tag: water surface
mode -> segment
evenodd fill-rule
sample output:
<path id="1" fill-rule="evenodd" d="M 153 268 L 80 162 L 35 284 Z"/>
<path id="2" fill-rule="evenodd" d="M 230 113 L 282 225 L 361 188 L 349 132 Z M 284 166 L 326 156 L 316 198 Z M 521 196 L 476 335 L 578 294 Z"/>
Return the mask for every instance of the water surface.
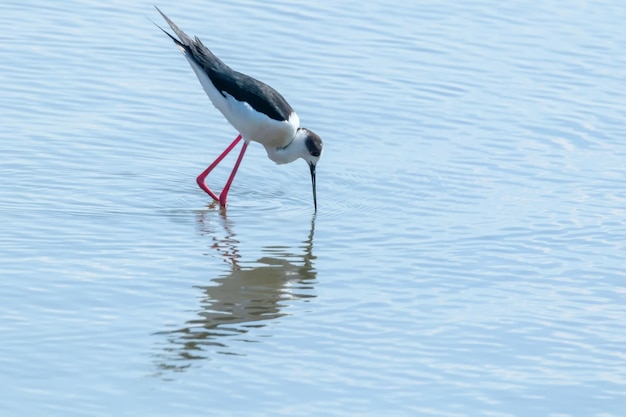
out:
<path id="1" fill-rule="evenodd" d="M 325 152 L 318 166 L 318 214 L 314 214 L 307 164 L 273 165 L 259 145 L 251 145 L 229 196 L 230 208 L 221 212 L 195 184 L 194 178 L 237 135 L 207 99 L 183 57 L 150 20 L 161 23 L 151 3 L 97 2 L 85 0 L 52 5 L 40 1 L 1 4 L 0 101 L 0 330 L 0 408 L 3 416 L 248 415 L 327 416 L 621 416 L 626 406 L 625 162 L 626 10 L 621 2 L 417 2 L 391 6 L 382 2 L 263 3 L 258 1 L 159 3 L 159 7 L 186 31 L 199 37 L 230 65 L 276 86 L 297 110 L 302 122 L 324 138 Z M 226 182 L 231 158 L 210 177 L 212 188 Z"/>

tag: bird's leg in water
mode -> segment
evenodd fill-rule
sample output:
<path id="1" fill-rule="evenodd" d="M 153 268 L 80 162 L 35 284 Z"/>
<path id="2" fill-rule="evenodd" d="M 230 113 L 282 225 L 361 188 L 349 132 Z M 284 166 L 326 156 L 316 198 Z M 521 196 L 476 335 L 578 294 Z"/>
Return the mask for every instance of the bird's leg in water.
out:
<path id="1" fill-rule="evenodd" d="M 236 173 L 239 167 L 247 148 L 248 144 L 249 143 L 245 142 L 244 143 L 241 150 L 237 160 L 228 180 L 222 191 L 220 195 L 219 202 L 222 207 L 226 207 L 227 197 L 228 192 L 233 181 Z"/>
<path id="2" fill-rule="evenodd" d="M 234 140 L 215 161 L 208 166 L 197 178 L 196 181 L 199 187 L 212 197 L 215 201 L 220 201 L 220 198 L 207 187 L 205 183 L 206 178 L 211 171 L 226 157 L 241 140 L 243 136 L 238 135 Z M 231 175 L 233 178 L 234 176 L 232 173 Z"/>

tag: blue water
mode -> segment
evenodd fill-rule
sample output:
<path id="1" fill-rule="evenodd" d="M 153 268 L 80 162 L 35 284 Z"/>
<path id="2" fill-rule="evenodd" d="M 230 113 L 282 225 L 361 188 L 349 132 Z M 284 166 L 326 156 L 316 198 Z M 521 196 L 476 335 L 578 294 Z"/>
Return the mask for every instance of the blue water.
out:
<path id="1" fill-rule="evenodd" d="M 298 112 L 303 125 L 321 135 L 326 150 L 318 166 L 318 213 L 313 212 L 309 174 L 305 162 L 275 167 L 261 147 L 252 143 L 233 186 L 226 212 L 215 208 L 193 180 L 237 134 L 211 105 L 184 58 L 150 20 L 162 23 L 151 2 L 5 2 L 0 5 L 0 335 L 0 416 L 196 416 L 623 416 L 626 405 L 626 42 L 624 2 L 553 1 L 549 2 L 358 2 L 164 2 L 157 5 L 191 35 L 196 35 L 227 63 L 278 88 Z M 225 182 L 232 158 L 208 177 L 213 188 Z"/>

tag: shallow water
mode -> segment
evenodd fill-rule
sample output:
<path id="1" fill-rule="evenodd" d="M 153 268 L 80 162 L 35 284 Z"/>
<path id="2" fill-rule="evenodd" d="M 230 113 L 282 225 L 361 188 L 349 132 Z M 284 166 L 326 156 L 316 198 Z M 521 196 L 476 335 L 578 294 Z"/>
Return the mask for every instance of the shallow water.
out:
<path id="1" fill-rule="evenodd" d="M 252 144 L 234 183 L 226 212 L 218 210 L 195 184 L 194 178 L 237 135 L 207 99 L 183 57 L 150 20 L 161 23 L 151 3 L 72 1 L 60 4 L 7 2 L 0 5 L 3 40 L 0 50 L 0 187 L 0 331 L 0 408 L 2 416 L 247 415 L 620 416 L 626 408 L 626 212 L 625 171 L 626 9 L 621 2 L 420 2 L 392 7 L 382 2 L 277 2 L 235 1 L 224 4 L 165 2 L 158 6 L 190 34 L 196 34 L 229 64 L 278 88 L 298 112 L 303 123 L 324 138 L 325 152 L 318 166 L 318 213 L 313 212 L 309 174 L 304 162 L 275 167 L 260 146 Z M 210 176 L 211 186 L 224 184 L 232 158 Z"/>

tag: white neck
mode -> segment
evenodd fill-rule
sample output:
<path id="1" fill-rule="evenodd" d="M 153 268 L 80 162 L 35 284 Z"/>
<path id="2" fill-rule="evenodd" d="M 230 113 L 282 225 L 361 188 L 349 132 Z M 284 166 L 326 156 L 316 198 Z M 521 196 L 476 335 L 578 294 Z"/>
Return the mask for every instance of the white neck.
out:
<path id="1" fill-rule="evenodd" d="M 298 130 L 293 139 L 286 147 L 265 147 L 269 158 L 277 164 L 284 164 L 292 162 L 299 158 L 304 157 L 308 154 L 305 143 L 306 135 L 305 130 Z"/>

